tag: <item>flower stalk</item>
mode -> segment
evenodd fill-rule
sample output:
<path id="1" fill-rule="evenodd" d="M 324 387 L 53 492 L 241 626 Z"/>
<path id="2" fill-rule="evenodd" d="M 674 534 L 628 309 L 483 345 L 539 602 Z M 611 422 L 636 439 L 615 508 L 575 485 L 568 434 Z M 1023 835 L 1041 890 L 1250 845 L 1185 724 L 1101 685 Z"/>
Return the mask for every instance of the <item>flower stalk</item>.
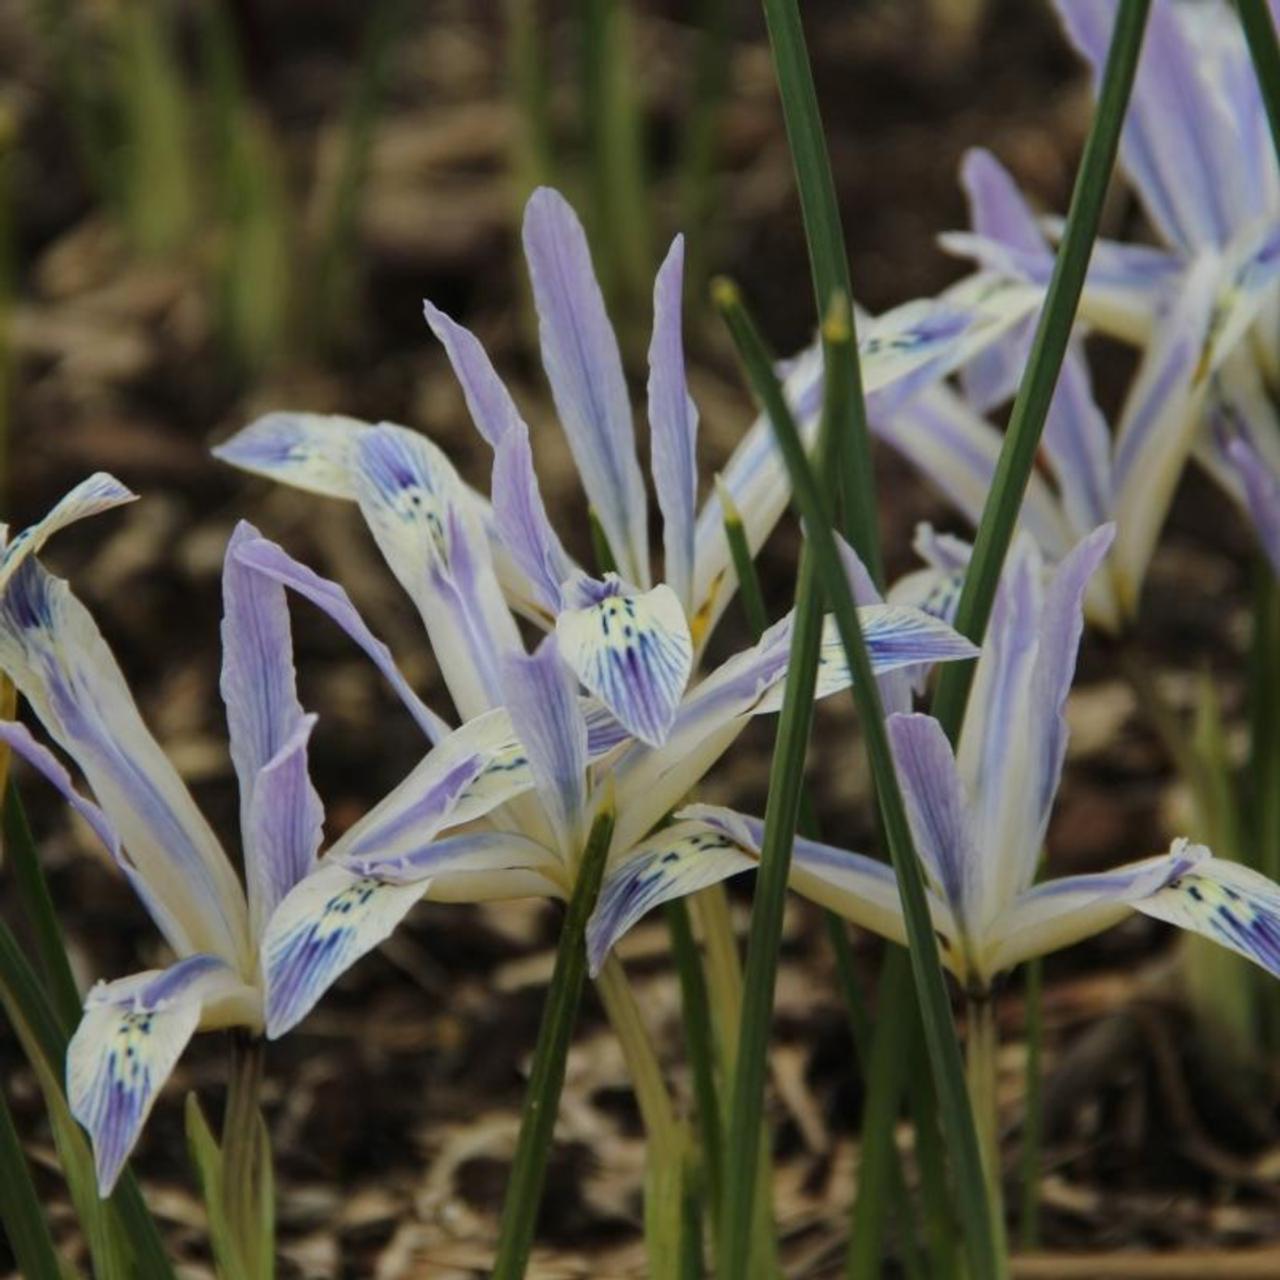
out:
<path id="1" fill-rule="evenodd" d="M 221 1195 L 230 1238 L 238 1251 L 248 1280 L 263 1280 L 274 1271 L 269 1249 L 264 1249 L 262 1195 L 272 1179 L 263 1164 L 271 1157 L 262 1136 L 260 1101 L 264 1059 L 264 1042 L 260 1037 L 238 1030 L 231 1033 L 230 1067 L 222 1136 Z"/>

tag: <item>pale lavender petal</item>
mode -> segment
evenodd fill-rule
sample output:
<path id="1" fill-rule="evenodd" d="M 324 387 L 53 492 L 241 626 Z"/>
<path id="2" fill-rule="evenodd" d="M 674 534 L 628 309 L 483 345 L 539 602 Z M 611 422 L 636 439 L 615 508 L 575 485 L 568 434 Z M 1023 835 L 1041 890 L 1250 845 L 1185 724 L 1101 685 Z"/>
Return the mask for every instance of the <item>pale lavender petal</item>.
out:
<path id="1" fill-rule="evenodd" d="M 78 521 L 135 500 L 137 496 L 107 472 L 97 472 L 78 484 L 60 499 L 39 522 L 23 530 L 6 542 L 0 536 L 0 591 L 26 558 L 38 552 L 53 534 Z"/>
<path id="2" fill-rule="evenodd" d="M 1026 960 L 1066 947 L 1115 925 L 1142 902 L 1182 875 L 1204 864 L 1208 850 L 1176 840 L 1167 854 L 1102 873 L 1079 875 L 1045 881 L 1019 895 L 998 918 L 986 938 L 980 976 L 988 980 Z"/>
<path id="3" fill-rule="evenodd" d="M 244 894 L 235 871 L 176 771 L 145 726 L 115 660 L 91 616 L 65 582 L 48 574 L 34 557 L 20 564 L 0 597 L 0 663 L 55 741 L 74 759 L 129 854 L 131 862 L 169 918 L 177 921 L 193 949 L 215 952 L 236 963 L 247 955 L 249 944 Z"/>
<path id="4" fill-rule="evenodd" d="M 587 239 L 573 210 L 559 193 L 546 187 L 535 190 L 526 207 L 522 236 L 538 315 L 543 361 L 560 419 L 589 499 L 598 516 L 622 575 L 644 587 L 649 584 L 646 494 L 636 451 L 630 404 L 618 346 L 593 269 Z"/>
<path id="5" fill-rule="evenodd" d="M 1234 229 L 1261 211 L 1249 205 L 1249 182 L 1241 176 L 1242 156 L 1239 140 L 1221 95 L 1205 80 L 1196 54 L 1178 17 L 1176 4 L 1158 3 L 1152 6 L 1121 142 L 1123 160 L 1137 187 L 1150 217 L 1169 241 L 1185 250 L 1226 243 Z M 1093 66 L 1095 88 L 1102 74 L 1118 0 L 1055 0 L 1068 35 Z"/>
<path id="6" fill-rule="evenodd" d="M 533 896 L 566 897 L 566 864 L 558 851 L 516 832 L 475 829 L 456 834 L 448 833 L 429 838 L 394 860 L 381 859 L 370 863 L 367 873 L 358 861 L 342 863 L 350 871 L 370 875 L 388 884 L 428 883 L 426 896 L 434 901 L 477 902 Z"/>
<path id="7" fill-rule="evenodd" d="M 630 590 L 613 574 L 603 583 L 581 576 L 565 585 L 565 609 L 556 620 L 556 637 L 562 657 L 588 691 L 595 695 L 632 734 L 650 745 L 659 745 L 669 733 L 692 668 L 693 652 L 688 623 L 683 608 L 672 589 L 664 584 L 640 594 Z"/>
<path id="8" fill-rule="evenodd" d="M 477 429 L 491 447 L 495 448 L 511 429 L 523 424 L 523 420 L 507 388 L 497 373 L 478 339 L 467 329 L 453 320 L 428 300 L 424 300 L 425 317 L 434 334 L 444 347 L 464 395 L 468 410 Z"/>
<path id="9" fill-rule="evenodd" d="M 570 860 L 577 856 L 581 844 L 586 803 L 587 727 L 578 699 L 576 681 L 560 654 L 556 636 L 547 636 L 532 656 L 512 654 L 505 661 L 506 705 L 516 731 L 525 747 L 543 808 L 559 841 L 561 852 Z"/>
<path id="10" fill-rule="evenodd" d="M 323 577 L 292 557 L 274 542 L 260 537 L 244 541 L 236 547 L 236 558 L 254 571 L 286 586 L 320 608 L 361 648 L 387 680 L 430 741 L 435 744 L 448 735 L 451 727 L 424 704 L 400 672 L 388 647 L 369 630 L 344 589 L 337 583 Z"/>
<path id="11" fill-rule="evenodd" d="M 1229 455 L 1237 470 L 1243 484 L 1247 505 L 1259 538 L 1276 574 L 1280 577 L 1280 479 L 1263 461 L 1255 449 L 1243 439 L 1236 439 L 1227 446 Z"/>
<path id="12" fill-rule="evenodd" d="M 596 907 L 587 925 L 587 951 L 591 976 L 596 976 L 617 941 L 649 911 L 661 904 L 696 892 L 756 866 L 758 860 L 744 852 L 730 836 L 701 822 L 684 821 L 671 824 L 633 848 L 606 876 Z"/>
<path id="13" fill-rule="evenodd" d="M 663 522 L 665 576 L 690 617 L 694 616 L 693 589 L 694 538 L 697 479 L 695 451 L 698 415 L 687 388 L 682 332 L 683 237 L 677 235 L 654 283 L 654 322 L 649 354 L 649 377 L 648 388 L 653 478 Z"/>
<path id="14" fill-rule="evenodd" d="M 1262 966 L 1274 976 L 1280 977 L 1280 886 L 1258 872 L 1235 862 L 1206 856 L 1150 895 L 1133 901 L 1134 908 L 1147 915 L 1204 936 Z M 1197 849 L 1206 854 L 1202 846 L 1190 846 L 1187 852 Z"/>
<path id="15" fill-rule="evenodd" d="M 459 713 L 465 720 L 502 703 L 501 657 L 520 645 L 516 623 L 502 595 L 480 523 L 464 499 L 461 483 L 444 454 L 422 435 L 382 425 L 361 435 L 356 452 L 356 481 L 361 509 L 390 567 L 417 606 Z"/>
<path id="16" fill-rule="evenodd" d="M 939 892 L 947 899 L 957 919 L 965 919 L 967 904 L 977 880 L 976 865 L 979 856 L 968 812 L 968 802 L 950 744 L 940 724 L 930 716 L 919 714 L 889 716 L 887 726 L 917 851 L 928 868 Z"/>
<path id="17" fill-rule="evenodd" d="M 211 451 L 215 457 L 243 470 L 325 496 L 351 500 L 356 497 L 352 475 L 352 461 L 356 442 L 369 425 L 346 416 L 278 411 L 259 418 Z"/>
<path id="18" fill-rule="evenodd" d="M 561 584 L 580 570 L 564 548 L 548 518 L 534 468 L 528 433 L 523 423 L 517 423 L 495 446 L 492 480 L 492 493 L 496 525 L 504 546 L 537 593 L 537 598 L 551 620 L 562 607 Z"/>
<path id="19" fill-rule="evenodd" d="M 853 547 L 837 534 L 837 546 L 855 603 L 859 607 L 884 605 L 884 600 L 870 573 Z M 882 702 L 886 714 L 910 711 L 912 704 L 912 672 L 908 669 L 899 669 L 882 674 L 878 679 Z"/>
<path id="20" fill-rule="evenodd" d="M 236 973 L 216 956 L 199 954 L 183 959 L 166 970 L 143 973 L 111 984 L 98 984 L 88 996 L 83 1017 L 68 1046 L 66 1070 L 67 1096 L 71 1112 L 89 1133 L 92 1143 L 99 1191 L 105 1198 L 111 1191 L 167 1078 L 199 1024 L 207 1005 L 230 1002 L 243 1013 L 252 1013 L 258 1001 Z"/>

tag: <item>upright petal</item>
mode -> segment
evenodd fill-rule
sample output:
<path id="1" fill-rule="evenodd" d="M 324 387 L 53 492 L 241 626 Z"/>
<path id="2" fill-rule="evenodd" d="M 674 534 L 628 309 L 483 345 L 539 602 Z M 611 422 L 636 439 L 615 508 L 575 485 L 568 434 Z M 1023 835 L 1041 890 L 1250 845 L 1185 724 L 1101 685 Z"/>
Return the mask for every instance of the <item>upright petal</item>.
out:
<path id="1" fill-rule="evenodd" d="M 249 1025 L 256 1029 L 262 1027 L 259 998 L 219 957 L 200 953 L 182 960 L 165 970 L 153 970 L 109 984 L 98 983 L 87 996 L 84 1016 L 69 1044 L 67 1058 L 67 1094 L 71 1112 L 91 1135 L 100 1194 L 109 1195 L 165 1081 L 202 1020 L 211 1025 Z"/>
<path id="2" fill-rule="evenodd" d="M 690 618 L 694 614 L 693 591 L 694 532 L 697 479 L 695 451 L 698 413 L 687 389 L 682 333 L 683 236 L 676 236 L 654 283 L 654 322 L 649 354 L 649 378 L 648 387 L 653 479 L 663 519 L 664 563 L 665 576 Z"/>
<path id="3" fill-rule="evenodd" d="M 581 846 L 586 803 L 587 725 L 580 706 L 574 677 L 561 657 L 555 637 L 546 637 L 532 656 L 511 654 L 506 661 L 507 708 L 517 733 L 526 751 L 541 801 L 566 860 L 575 858 Z"/>
<path id="4" fill-rule="evenodd" d="M 692 669 L 693 647 L 686 615 L 672 588 L 664 584 L 643 593 L 630 592 L 614 574 L 601 582 L 581 576 L 565 585 L 566 608 L 556 620 L 556 637 L 561 655 L 580 680 L 634 736 L 651 745 L 661 744 L 669 733 Z"/>
<path id="5" fill-rule="evenodd" d="M 461 483 L 444 454 L 423 436 L 384 425 L 363 433 L 357 445 L 355 481 L 361 508 L 387 562 L 419 610 L 458 711 L 465 720 L 502 703 L 501 664 L 503 655 L 519 646 L 518 630 L 494 575 L 492 560 L 477 519 L 462 498 Z"/>
<path id="6" fill-rule="evenodd" d="M 996 921 L 984 940 L 985 948 L 978 962 L 979 976 L 988 980 L 1026 960 L 1048 954 L 1112 927 L 1149 897 L 1202 863 L 1209 853 L 1201 846 L 1188 845 L 1186 841 L 1175 841 L 1168 853 L 1110 871 L 1047 880 L 1022 893 Z"/>
<path id="7" fill-rule="evenodd" d="M 182 781 L 143 722 L 117 664 L 90 615 L 65 582 L 48 574 L 35 558 L 28 558 L 17 568 L 0 598 L 0 663 L 56 742 L 75 760 L 120 837 L 132 863 L 170 919 L 178 924 L 193 949 L 214 952 L 237 966 L 248 959 L 249 943 L 244 895 L 237 876 Z"/>
<path id="8" fill-rule="evenodd" d="M 334 581 L 324 578 L 289 555 L 278 544 L 260 537 L 245 540 L 236 546 L 236 559 L 252 570 L 294 591 L 321 609 L 361 648 L 392 687 L 430 742 L 437 743 L 449 734 L 450 726 L 424 704 L 401 673 L 388 647 L 369 630 L 344 589 Z"/>
<path id="9" fill-rule="evenodd" d="M 1206 80 L 1179 13 L 1179 4 L 1152 5 L 1121 142 L 1123 159 L 1152 220 L 1168 240 L 1184 250 L 1225 243 L 1239 222 L 1260 212 L 1249 201 L 1251 183 L 1242 171 L 1245 160 L 1235 126 L 1217 87 Z M 1055 0 L 1068 35 L 1092 65 L 1096 87 L 1102 74 L 1117 6 L 1116 0 Z"/>
<path id="10" fill-rule="evenodd" d="M 588 497 L 596 511 L 622 575 L 646 588 L 649 584 L 646 495 L 636 452 L 630 404 L 617 343 L 592 266 L 587 239 L 573 210 L 558 192 L 542 187 L 532 194 L 525 210 L 523 239 L 538 316 L 543 360 L 557 409 Z"/>
<path id="11" fill-rule="evenodd" d="M 314 719 L 306 717 L 297 697 L 291 632 L 284 586 L 240 562 L 236 552 L 247 543 L 261 539 L 256 529 L 243 520 L 231 535 L 224 560 L 221 690 L 227 713 L 231 756 L 239 780 L 242 835 L 251 930 L 256 934 L 281 898 L 311 868 L 322 837 L 323 808 L 308 774 L 307 742 Z"/>
<path id="12" fill-rule="evenodd" d="M 97 472 L 81 482 L 61 498 L 39 522 L 25 529 L 6 542 L 0 537 L 0 592 L 24 559 L 38 552 L 53 534 L 78 521 L 135 500 L 137 496 L 106 472 Z"/>
<path id="13" fill-rule="evenodd" d="M 1249 512 L 1262 545 L 1277 576 L 1280 576 L 1280 478 L 1265 464 L 1257 451 L 1245 439 L 1237 439 L 1228 444 L 1228 453 L 1242 481 Z"/>

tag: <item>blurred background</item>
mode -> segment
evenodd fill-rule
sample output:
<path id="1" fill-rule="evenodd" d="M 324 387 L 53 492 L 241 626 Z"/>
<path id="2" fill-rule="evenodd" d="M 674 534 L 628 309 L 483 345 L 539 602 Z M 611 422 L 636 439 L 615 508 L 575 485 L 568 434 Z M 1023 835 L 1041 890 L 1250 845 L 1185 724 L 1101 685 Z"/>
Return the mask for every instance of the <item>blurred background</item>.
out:
<path id="1" fill-rule="evenodd" d="M 0 487 L 5 517 L 20 528 L 90 470 L 109 469 L 143 496 L 136 505 L 62 535 L 49 557 L 95 611 L 153 726 L 232 848 L 236 802 L 217 690 L 220 559 L 233 522 L 244 516 L 347 589 L 427 698 L 448 709 L 415 613 L 383 566 L 353 507 L 275 489 L 216 464 L 208 447 L 267 409 L 310 409 L 399 422 L 429 432 L 473 483 L 487 488 L 488 455 L 420 310 L 426 296 L 478 333 L 528 418 L 551 512 L 572 549 L 586 556 L 585 512 L 540 372 L 517 229 L 524 196 L 539 182 L 560 186 L 584 216 L 640 404 L 653 271 L 675 230 L 688 237 L 686 332 L 704 478 L 722 464 L 755 415 L 706 294 L 713 272 L 736 277 L 779 354 L 804 346 L 813 327 L 807 260 L 762 18 L 748 1 L 505 0 L 0 0 Z M 553 944 L 555 916 L 541 903 L 424 908 L 270 1055 L 267 1108 L 278 1151 L 284 1276 L 473 1276 L 487 1259 Z M 804 9 L 860 304 L 875 311 L 936 290 L 965 272 L 934 240 L 967 219 L 955 172 L 966 147 L 989 146 L 1045 210 L 1064 209 L 1091 107 L 1085 78 L 1043 0 L 812 0 Z M 1048 965 L 1046 1246 L 1202 1245 L 1280 1235 L 1280 1205 L 1266 1165 L 1273 1120 L 1255 1100 L 1199 1085 L 1206 1066 L 1184 1039 L 1181 1007 L 1167 998 L 1169 938 L 1141 918 Z M 791 904 L 774 1055 L 779 1214 L 790 1275 L 839 1275 L 855 1161 L 860 1091 L 826 953 L 807 907 Z M 536 1264 L 546 1276 L 639 1276 L 640 1130 L 617 1051 L 591 1003 L 573 1054 Z M 1073 712 L 1075 757 L 1050 840 L 1061 871 L 1095 868 L 1159 848 L 1185 805 L 1105 656 L 1088 649 Z M 1199 673 L 1213 670 L 1229 725 L 1240 710 L 1247 535 L 1216 494 L 1191 476 L 1151 578 L 1146 625 L 1175 695 L 1190 703 Z M 303 703 L 322 714 L 313 754 L 332 839 L 421 755 L 422 740 L 363 661 L 318 614 L 296 612 Z M 125 887 L 45 792 L 29 785 L 30 807 L 84 983 L 159 961 L 162 944 Z M 135 1163 L 178 1256 L 203 1267 L 201 1213 L 185 1160 L 179 1094 L 196 1087 L 216 1106 L 224 1064 L 213 1036 L 184 1059 Z M 812 762 L 829 835 L 856 848 L 875 843 L 850 710 L 824 708 Z M 881 527 L 892 570 L 903 571 L 917 520 L 965 530 L 904 463 L 880 451 Z M 677 996 L 660 924 L 637 929 L 624 952 L 679 1080 Z M 710 784 L 707 797 L 761 806 L 772 726 L 757 726 Z M 36 1087 L 5 1037 L 0 1070 L 35 1155 L 53 1161 Z M 770 603 L 780 613 L 793 589 L 794 531 L 784 528 L 761 561 Z M 1019 1091 L 1021 997 L 1004 1002 L 1012 1095 Z M 1136 215 L 1123 191 L 1113 193 L 1103 234 L 1131 230 Z M 722 634 L 727 649 L 747 634 L 732 611 Z"/>

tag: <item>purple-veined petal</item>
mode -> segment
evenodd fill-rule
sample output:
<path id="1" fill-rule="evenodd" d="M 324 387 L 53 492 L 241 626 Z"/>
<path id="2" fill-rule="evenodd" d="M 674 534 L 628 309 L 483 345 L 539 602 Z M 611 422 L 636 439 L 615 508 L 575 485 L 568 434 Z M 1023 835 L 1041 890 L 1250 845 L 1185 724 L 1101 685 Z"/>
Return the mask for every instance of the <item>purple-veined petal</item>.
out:
<path id="1" fill-rule="evenodd" d="M 1146 915 L 1202 935 L 1262 966 L 1273 975 L 1280 977 L 1280 886 L 1255 870 L 1225 859 L 1205 856 L 1149 895 L 1135 900 L 1132 907 Z M 1183 841 L 1174 843 L 1190 857 L 1197 849 L 1203 856 L 1208 851 Z"/>
<path id="2" fill-rule="evenodd" d="M 262 1026 L 259 998 L 219 957 L 197 953 L 162 971 L 150 971 L 111 983 L 96 984 L 87 997 L 84 1015 L 69 1044 L 66 1063 L 67 1096 L 72 1113 L 91 1135 L 99 1191 L 104 1197 L 110 1193 L 160 1091 L 185 1047 L 209 1012 L 219 1026 L 247 1023 L 255 1030 Z"/>
<path id="3" fill-rule="evenodd" d="M 1122 158 L 1152 220 L 1169 241 L 1186 251 L 1225 243 L 1242 219 L 1257 215 L 1249 200 L 1250 181 L 1241 172 L 1246 160 L 1223 97 L 1204 77 L 1195 50 L 1178 16 L 1179 4 L 1152 5 L 1121 141 Z M 1069 37 L 1092 65 L 1096 90 L 1109 46 L 1117 0 L 1055 0 Z"/>
<path id="4" fill-rule="evenodd" d="M 337 583 L 323 577 L 292 557 L 277 544 L 260 536 L 237 545 L 236 554 L 238 560 L 253 570 L 291 589 L 321 609 L 363 650 L 392 687 L 429 740 L 436 744 L 449 734 L 450 726 L 423 703 L 399 670 L 388 647 L 369 630 L 344 589 Z"/>
<path id="5" fill-rule="evenodd" d="M 574 211 L 557 191 L 543 187 L 535 191 L 526 205 L 522 237 L 538 316 L 542 358 L 557 409 L 589 500 L 597 513 L 622 575 L 646 588 L 649 584 L 646 495 L 638 461 L 629 399 L 618 345 L 593 268 L 586 236 Z"/>
<path id="6" fill-rule="evenodd" d="M 1175 842 L 1168 853 L 1107 872 L 1078 875 L 1048 880 L 1024 892 L 999 916 L 985 939 L 980 976 L 988 979 L 1024 961 L 1066 947 L 1115 925 L 1144 900 L 1193 868 L 1201 866 L 1209 851 L 1181 840 Z"/>
<path id="7" fill-rule="evenodd" d="M 429 882 L 423 878 L 395 884 L 355 872 L 336 862 L 326 862 L 297 884 L 282 901 L 266 925 L 261 946 L 261 961 L 266 997 L 266 1031 L 269 1038 L 276 1039 L 298 1023 L 343 972 L 389 936 L 423 895 Z"/>
<path id="8" fill-rule="evenodd" d="M 694 533 L 697 480 L 695 450 L 698 414 L 687 389 L 682 333 L 683 236 L 676 236 L 654 283 L 654 322 L 650 347 L 648 392 L 653 476 L 658 502 L 663 518 L 664 574 L 689 616 L 694 615 L 693 589 Z"/>
<path id="9" fill-rule="evenodd" d="M 369 860 L 367 872 L 358 859 L 342 863 L 347 869 L 359 874 L 368 874 L 386 883 L 430 882 L 425 896 L 432 901 L 477 902 L 536 896 L 565 897 L 567 893 L 566 864 L 558 851 L 515 831 L 471 830 L 456 834 L 448 833 L 421 841 L 420 846 L 392 860 L 384 859 Z"/>
<path id="10" fill-rule="evenodd" d="M 700 821 L 677 821 L 630 849 L 619 863 L 607 872 L 596 908 L 587 925 L 587 951 L 591 975 L 596 977 L 615 944 L 639 919 L 660 904 L 690 894 L 755 867 L 758 860 L 742 851 L 732 838 Z"/>
<path id="11" fill-rule="evenodd" d="M 355 478 L 361 509 L 390 567 L 418 608 L 458 711 L 465 720 L 502 703 L 501 664 L 503 655 L 520 646 L 516 624 L 499 588 L 488 546 L 477 519 L 463 498 L 461 482 L 443 453 L 422 435 L 383 425 L 363 433 L 357 446 Z"/>
<path id="12" fill-rule="evenodd" d="M 355 444 L 370 424 L 341 415 L 278 411 L 259 417 L 212 451 L 215 457 L 240 469 L 320 495 L 349 500 L 356 499 L 352 471 Z"/>
<path id="13" fill-rule="evenodd" d="M 658 745 L 667 737 L 692 669 L 693 651 L 688 622 L 676 593 L 664 583 L 644 593 L 630 592 L 614 574 L 601 583 L 581 575 L 565 585 L 566 608 L 556 620 L 556 637 L 562 657 L 584 686 L 596 696 L 633 735 L 650 745 Z"/>
<path id="14" fill-rule="evenodd" d="M 1194 437 L 1206 391 L 1208 369 L 1203 365 L 1222 268 L 1217 255 L 1205 254 L 1191 266 L 1170 314 L 1157 330 L 1128 395 L 1117 432 L 1114 480 L 1117 536 L 1112 568 L 1121 607 L 1128 615 L 1134 612 L 1146 568 Z"/>
<path id="15" fill-rule="evenodd" d="M 548 518 L 538 484 L 527 430 L 523 423 L 516 423 L 495 446 L 492 482 L 495 524 L 503 544 L 533 588 L 550 622 L 563 606 L 561 584 L 580 570 L 564 548 Z"/>
<path id="16" fill-rule="evenodd" d="M 130 861 L 169 920 L 179 926 L 193 950 L 211 951 L 238 965 L 249 953 L 246 899 L 236 873 L 177 773 L 144 724 L 118 666 L 86 607 L 73 595 L 67 583 L 48 574 L 35 558 L 27 558 L 15 571 L 0 598 L 0 663 L 54 740 L 74 759 L 129 854 Z"/>
<path id="17" fill-rule="evenodd" d="M 883 605 L 885 602 L 870 573 L 854 549 L 837 534 L 838 549 L 856 606 L 862 607 Z M 899 668 L 880 675 L 877 681 L 886 714 L 910 711 L 912 704 L 912 672 Z"/>
<path id="18" fill-rule="evenodd" d="M 928 868 L 937 890 L 948 900 L 957 919 L 963 921 L 976 878 L 977 848 L 968 811 L 968 801 L 949 741 L 939 723 L 932 716 L 917 714 L 888 716 L 887 726 L 917 851 Z"/>
<path id="19" fill-rule="evenodd" d="M 460 385 L 474 425 L 489 445 L 495 449 L 508 432 L 524 422 L 507 388 L 497 373 L 478 339 L 467 329 L 453 320 L 428 300 L 424 300 L 424 313 L 428 324 L 444 348 Z"/>
<path id="20" fill-rule="evenodd" d="M 879 860 L 798 836 L 793 845 L 789 883 L 792 889 L 862 927 L 901 944 L 906 937 L 896 876 L 890 866 Z M 764 821 L 723 808 L 698 804 L 679 811 L 676 818 L 697 820 L 733 839 L 737 845 L 758 860 L 763 839 Z M 954 920 L 947 904 L 930 889 L 926 891 L 928 904 L 942 950 L 943 962 L 954 969 L 958 953 Z"/>
<path id="21" fill-rule="evenodd" d="M 1280 479 L 1264 462 L 1252 445 L 1243 439 L 1236 439 L 1227 446 L 1228 453 L 1242 481 L 1248 508 L 1260 541 L 1277 576 L 1280 576 Z"/>
<path id="22" fill-rule="evenodd" d="M 0 721 L 0 741 L 19 755 L 53 785 L 76 813 L 84 819 L 124 875 L 169 944 L 179 954 L 189 953 L 196 948 L 183 925 L 157 896 L 132 864 L 122 846 L 119 835 L 103 811 L 77 791 L 68 772 L 50 750 L 33 738 L 26 726 L 18 722 Z"/>
<path id="23" fill-rule="evenodd" d="M 284 586 L 238 560 L 237 549 L 261 537 L 251 524 L 241 521 L 230 538 L 224 560 L 221 693 L 226 706 L 231 754 L 239 783 L 241 822 L 251 929 L 256 934 L 284 893 L 309 870 L 320 844 L 324 809 L 308 775 L 307 743 L 315 717 L 307 718 L 297 698 L 292 639 Z"/>
<path id="24" fill-rule="evenodd" d="M 107 472 L 97 472 L 78 484 L 62 497 L 41 520 L 7 540 L 0 536 L 0 592 L 23 561 L 40 550 L 53 534 L 78 521 L 135 500 L 137 496 Z"/>
<path id="25" fill-rule="evenodd" d="M 580 706 L 573 674 L 561 657 L 556 636 L 547 636 L 532 656 L 513 654 L 506 659 L 506 704 L 514 727 L 526 751 L 541 802 L 565 857 L 572 860 L 580 849 L 586 805 L 587 725 Z"/>

